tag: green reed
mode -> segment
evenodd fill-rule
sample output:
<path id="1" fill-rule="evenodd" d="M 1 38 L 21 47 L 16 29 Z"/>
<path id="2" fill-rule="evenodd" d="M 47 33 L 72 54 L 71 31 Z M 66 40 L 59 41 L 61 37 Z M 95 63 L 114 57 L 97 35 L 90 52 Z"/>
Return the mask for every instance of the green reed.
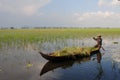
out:
<path id="1" fill-rule="evenodd" d="M 103 36 L 104 37 L 116 37 L 120 35 L 120 30 L 119 28 L 116 28 L 112 29 L 19 29 L 9 30 L 11 29 L 7 30 L 0 30 L 0 43 L 17 43 L 26 42 L 24 43 L 28 42 L 33 43 L 37 42 L 41 42 L 42 44 L 42 42 L 53 41 L 60 39 L 78 39 L 87 38 L 99 35 L 99 34 Z"/>

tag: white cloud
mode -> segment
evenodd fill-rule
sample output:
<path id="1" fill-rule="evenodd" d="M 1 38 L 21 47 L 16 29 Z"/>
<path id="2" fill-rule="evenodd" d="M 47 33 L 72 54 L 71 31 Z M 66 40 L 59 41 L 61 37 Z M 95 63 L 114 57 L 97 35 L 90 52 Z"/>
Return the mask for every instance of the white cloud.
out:
<path id="1" fill-rule="evenodd" d="M 120 21 L 120 13 L 111 12 L 105 11 L 107 12 L 96 11 L 98 12 L 89 12 L 81 14 L 82 13 L 74 13 L 74 14 L 76 17 L 78 22 L 81 24 L 91 25 L 92 27 L 92 25 L 97 26 L 104 26 L 105 27 L 106 26 L 110 27 L 108 26 L 116 27 L 120 27 L 120 23 L 119 25 Z"/>
<path id="2" fill-rule="evenodd" d="M 120 6 L 120 0 L 99 0 L 98 5 L 101 6 Z"/>
<path id="3" fill-rule="evenodd" d="M 105 19 L 112 17 L 117 17 L 118 18 L 119 17 L 120 19 L 120 14 L 112 12 L 107 12 L 109 11 L 103 12 L 100 11 L 96 12 L 89 12 L 81 14 L 77 13 L 73 14 L 80 17 L 77 18 L 82 21 L 83 20 L 91 19 L 92 18 L 103 19 L 107 18 Z"/>
<path id="4" fill-rule="evenodd" d="M 40 7 L 41 8 L 50 2 L 52 0 L 0 0 L 0 11 L 5 11 L 11 13 L 15 13 L 19 14 L 17 13 L 22 14 L 29 15 L 38 14 L 42 14 L 40 13 L 39 12 Z"/>

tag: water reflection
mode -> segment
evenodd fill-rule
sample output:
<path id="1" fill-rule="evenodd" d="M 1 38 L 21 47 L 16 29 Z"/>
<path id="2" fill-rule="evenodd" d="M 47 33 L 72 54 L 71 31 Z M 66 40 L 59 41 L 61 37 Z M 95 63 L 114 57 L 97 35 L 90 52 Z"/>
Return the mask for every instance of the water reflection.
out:
<path id="1" fill-rule="evenodd" d="M 50 71 L 52 71 L 58 68 L 67 69 L 73 66 L 75 65 L 73 64 L 77 64 L 76 63 L 80 65 L 81 65 L 82 62 L 89 62 L 90 61 L 92 56 L 88 57 L 82 58 L 76 60 L 72 60 L 61 62 L 52 62 L 50 61 L 45 64 L 42 69 L 40 73 L 40 77 L 41 76 Z M 98 67 L 98 73 L 95 78 L 95 80 L 100 80 L 102 76 L 103 72 L 101 64 L 101 61 L 102 57 L 100 52 L 98 52 L 94 55 L 98 56 L 96 58 L 97 59 Z M 93 59 L 95 60 L 95 58 Z"/>
<path id="2" fill-rule="evenodd" d="M 94 80 L 101 80 L 103 73 L 102 64 L 101 66 L 101 61 L 102 57 L 101 52 L 98 52 L 97 54 L 96 52 L 98 66 L 97 69 L 98 67 L 98 73 L 95 78 Z"/>
<path id="3" fill-rule="evenodd" d="M 24 44 L 26 43 L 20 44 L 7 44 L 5 45 L 4 43 L 0 44 L 0 80 L 23 80 L 70 80 L 68 79 L 75 80 L 120 80 L 120 45 L 118 42 L 117 44 L 113 43 L 115 41 L 120 42 L 120 39 L 114 39 L 116 40 L 108 39 L 104 39 L 104 44 L 103 44 L 106 51 L 104 56 L 99 53 L 90 57 L 85 58 L 73 61 L 70 61 L 58 63 L 48 62 L 46 64 L 46 60 L 40 56 L 38 52 L 39 50 L 43 50 L 48 52 L 52 52 L 58 49 L 58 50 L 63 48 L 64 47 L 69 46 L 67 47 L 76 46 L 89 46 L 94 45 L 94 41 L 90 43 L 88 39 L 84 39 L 86 40 L 70 40 L 62 41 L 50 42 L 42 43 Z M 29 69 L 25 66 L 29 66 L 32 65 Z"/>
<path id="4" fill-rule="evenodd" d="M 120 75 L 120 57 L 119 52 L 118 54 L 114 54 L 112 57 L 112 69 L 115 74 L 115 75 L 117 79 L 118 75 Z"/>
<path id="5" fill-rule="evenodd" d="M 40 77 L 41 76 L 46 73 L 55 69 L 60 68 L 66 69 L 67 68 L 71 67 L 76 63 L 80 64 L 81 62 L 85 62 L 90 60 L 90 57 L 85 57 L 87 58 L 83 58 L 75 60 L 71 60 L 57 63 L 58 62 L 50 62 L 50 61 L 45 64 L 40 73 Z"/>

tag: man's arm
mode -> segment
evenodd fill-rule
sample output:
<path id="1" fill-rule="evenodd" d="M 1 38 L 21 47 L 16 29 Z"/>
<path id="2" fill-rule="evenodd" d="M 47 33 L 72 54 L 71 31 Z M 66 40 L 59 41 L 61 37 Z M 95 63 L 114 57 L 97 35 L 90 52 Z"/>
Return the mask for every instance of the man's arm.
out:
<path id="1" fill-rule="evenodd" d="M 93 38 L 94 40 L 98 40 L 94 37 Z"/>

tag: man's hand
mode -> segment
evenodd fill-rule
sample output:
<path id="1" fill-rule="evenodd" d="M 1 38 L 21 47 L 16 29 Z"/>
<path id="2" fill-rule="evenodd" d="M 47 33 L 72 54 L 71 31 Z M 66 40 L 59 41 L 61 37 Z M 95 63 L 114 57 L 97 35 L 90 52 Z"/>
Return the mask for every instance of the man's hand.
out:
<path id="1" fill-rule="evenodd" d="M 93 39 L 95 38 L 94 36 Z"/>

